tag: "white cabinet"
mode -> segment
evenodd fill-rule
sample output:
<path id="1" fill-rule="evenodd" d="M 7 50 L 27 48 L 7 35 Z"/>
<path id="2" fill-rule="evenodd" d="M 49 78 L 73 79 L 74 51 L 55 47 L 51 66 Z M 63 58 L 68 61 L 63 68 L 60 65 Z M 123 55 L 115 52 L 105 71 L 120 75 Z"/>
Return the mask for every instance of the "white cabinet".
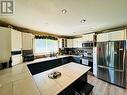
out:
<path id="1" fill-rule="evenodd" d="M 82 48 L 82 38 L 78 38 L 77 41 L 77 46 L 80 48 Z"/>
<path id="2" fill-rule="evenodd" d="M 81 48 L 82 46 L 82 38 L 78 38 L 70 39 L 66 39 L 60 38 L 59 41 L 59 48 L 67 47 L 68 48 Z"/>
<path id="3" fill-rule="evenodd" d="M 111 32 L 109 34 L 109 40 L 113 41 L 120 40 L 125 40 L 126 38 L 126 33 L 125 35 L 126 31 L 124 30 L 119 30 L 121 31 L 117 31 Z"/>
<path id="4" fill-rule="evenodd" d="M 58 40 L 58 47 L 61 48 L 62 48 L 62 39 L 60 37 Z"/>
<path id="5" fill-rule="evenodd" d="M 74 39 L 73 40 L 73 47 L 76 48 L 81 48 L 82 46 L 82 38 L 76 38 Z"/>
<path id="6" fill-rule="evenodd" d="M 110 32 L 106 33 L 102 33 L 97 35 L 97 42 L 109 41 L 113 41 L 126 40 L 127 38 L 126 34 L 127 36 L 126 31 L 127 30 L 120 30 L 118 31 Z"/>
<path id="7" fill-rule="evenodd" d="M 8 28 L 2 27 L 0 27 L 0 63 L 4 62 L 8 62 L 11 56 L 11 32 L 9 31 L 12 31 Z"/>
<path id="8" fill-rule="evenodd" d="M 87 34 L 82 36 L 82 41 L 84 42 L 89 41 L 93 41 L 94 37 L 95 34 L 93 33 L 91 34 Z"/>
<path id="9" fill-rule="evenodd" d="M 22 41 L 23 45 L 22 43 L 23 47 L 23 50 L 28 50 L 33 49 L 33 41 L 34 35 L 33 37 L 32 33 L 22 33 L 22 37 L 23 41 L 22 39 L 23 43 Z"/>
<path id="10" fill-rule="evenodd" d="M 59 44 L 59 48 L 66 48 L 67 46 L 67 39 L 65 38 L 59 38 L 58 40 Z"/>
<path id="11" fill-rule="evenodd" d="M 97 37 L 97 42 L 101 42 L 108 41 L 108 33 L 101 33 L 103 34 L 98 34 Z"/>
<path id="12" fill-rule="evenodd" d="M 73 48 L 77 48 L 78 46 L 78 42 L 76 38 L 74 39 L 73 40 Z"/>
<path id="13" fill-rule="evenodd" d="M 125 38 L 127 41 L 127 29 L 125 29 Z"/>
<path id="14" fill-rule="evenodd" d="M 22 33 L 19 31 L 12 29 L 11 30 L 11 51 L 14 51 L 12 52 L 17 51 L 21 51 L 22 49 Z M 22 54 L 15 54 L 17 55 L 12 55 L 12 66 L 14 66 L 14 65 L 22 63 Z"/>
<path id="15" fill-rule="evenodd" d="M 11 47 L 12 51 L 17 51 L 22 49 L 22 35 L 20 31 L 15 30 L 11 29 Z"/>
<path id="16" fill-rule="evenodd" d="M 73 39 L 67 39 L 67 48 L 72 48 L 73 46 Z"/>
<path id="17" fill-rule="evenodd" d="M 20 31 L 19 33 L 19 31 L 8 28 L 0 27 L 0 62 L 5 62 L 9 61 L 10 57 L 12 57 L 12 65 L 14 65 L 22 62 L 22 58 L 21 54 L 17 55 L 15 55 L 11 56 L 11 51 L 21 51 L 22 45 L 22 36 Z"/>

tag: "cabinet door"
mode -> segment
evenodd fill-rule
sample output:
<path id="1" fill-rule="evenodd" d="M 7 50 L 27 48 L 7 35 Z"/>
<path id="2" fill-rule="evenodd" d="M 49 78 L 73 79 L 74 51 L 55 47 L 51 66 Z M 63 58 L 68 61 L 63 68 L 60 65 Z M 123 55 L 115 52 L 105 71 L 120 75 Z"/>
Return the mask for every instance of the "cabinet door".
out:
<path id="1" fill-rule="evenodd" d="M 23 33 L 23 50 L 26 50 L 33 49 L 33 35 L 30 33 Z"/>
<path id="2" fill-rule="evenodd" d="M 63 38 L 59 38 L 58 40 L 59 44 L 59 48 L 66 48 L 67 46 L 67 39 Z"/>
<path id="3" fill-rule="evenodd" d="M 62 48 L 62 38 L 59 38 L 58 40 L 59 48 Z"/>
<path id="4" fill-rule="evenodd" d="M 125 29 L 125 38 L 127 41 L 127 29 Z"/>
<path id="5" fill-rule="evenodd" d="M 103 34 L 98 34 L 97 37 L 97 42 L 102 42 L 110 40 L 108 38 L 108 33 L 101 33 Z"/>
<path id="6" fill-rule="evenodd" d="M 72 57 L 72 61 L 80 64 L 81 62 L 80 63 L 80 58 L 76 57 Z"/>
<path id="7" fill-rule="evenodd" d="M 62 64 L 61 60 L 62 62 L 61 58 L 59 59 L 51 60 L 47 61 L 39 62 L 35 64 L 31 64 L 27 65 L 32 75 L 39 74 L 37 73 L 44 72 L 45 71 L 56 67 L 62 65 Z"/>
<path id="8" fill-rule="evenodd" d="M 73 47 L 76 48 L 81 48 L 82 46 L 82 38 L 76 38 L 74 39 L 73 40 Z"/>
<path id="9" fill-rule="evenodd" d="M 0 27 L 0 64 L 1 62 L 5 62 L 9 61 L 11 54 L 11 33 L 9 28 Z"/>
<path id="10" fill-rule="evenodd" d="M 77 47 L 80 48 L 82 47 L 82 38 L 77 38 Z"/>
<path id="11" fill-rule="evenodd" d="M 93 41 L 93 39 L 94 33 L 90 34 L 87 34 L 82 36 L 82 41 L 84 42 L 89 41 Z"/>
<path id="12" fill-rule="evenodd" d="M 22 36 L 20 31 L 17 31 L 12 29 L 11 32 L 11 43 L 12 51 L 21 50 L 22 46 Z"/>
<path id="13" fill-rule="evenodd" d="M 93 38 L 94 34 L 88 34 L 88 39 L 89 41 L 93 41 Z"/>
<path id="14" fill-rule="evenodd" d="M 87 35 L 83 35 L 82 40 L 84 41 L 82 42 L 88 41 L 88 36 Z"/>
<path id="15" fill-rule="evenodd" d="M 109 40 L 114 41 L 123 40 L 127 39 L 125 37 L 125 30 L 122 30 L 118 31 L 111 32 L 107 35 L 109 36 Z"/>
<path id="16" fill-rule="evenodd" d="M 73 39 L 73 47 L 76 48 L 77 48 L 78 45 L 76 44 L 78 43 L 77 40 L 78 39 Z"/>
<path id="17" fill-rule="evenodd" d="M 66 64 L 72 62 L 72 57 L 64 57 L 66 58 L 62 58 L 62 64 Z"/>
<path id="18" fill-rule="evenodd" d="M 73 39 L 67 39 L 67 48 L 72 48 L 73 46 Z"/>
<path id="19" fill-rule="evenodd" d="M 126 30 L 119 30 L 121 31 L 117 31 L 106 33 L 98 34 L 97 37 L 97 41 L 100 42 L 109 41 L 113 41 L 126 40 Z"/>

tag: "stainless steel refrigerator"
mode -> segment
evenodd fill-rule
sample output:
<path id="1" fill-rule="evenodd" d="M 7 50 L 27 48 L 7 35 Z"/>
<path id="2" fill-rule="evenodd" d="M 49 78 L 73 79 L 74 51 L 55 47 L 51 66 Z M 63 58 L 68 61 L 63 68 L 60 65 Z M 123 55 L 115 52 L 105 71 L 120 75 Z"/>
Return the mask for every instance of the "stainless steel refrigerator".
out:
<path id="1" fill-rule="evenodd" d="M 126 86 L 126 66 L 127 64 L 126 55 L 127 41 L 110 41 L 106 42 L 98 42 L 97 45 L 97 77 L 108 82 L 112 83 L 125 88 Z"/>

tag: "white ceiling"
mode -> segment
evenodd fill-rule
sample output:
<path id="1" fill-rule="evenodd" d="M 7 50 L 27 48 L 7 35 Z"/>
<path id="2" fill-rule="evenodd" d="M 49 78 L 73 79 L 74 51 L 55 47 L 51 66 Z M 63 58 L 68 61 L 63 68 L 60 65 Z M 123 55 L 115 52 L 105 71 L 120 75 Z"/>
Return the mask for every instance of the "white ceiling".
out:
<path id="1" fill-rule="evenodd" d="M 12 16 L 0 16 L 0 20 L 10 23 L 14 25 L 23 27 L 28 28 L 34 30 L 51 33 L 55 34 L 71 36 L 85 33 L 97 31 L 105 29 L 112 28 L 120 26 L 127 25 L 127 0 L 15 0 L 15 14 Z M 66 8 L 67 12 L 66 14 L 62 14 L 61 10 Z M 84 23 L 79 22 L 83 19 L 84 19 L 87 21 Z"/>

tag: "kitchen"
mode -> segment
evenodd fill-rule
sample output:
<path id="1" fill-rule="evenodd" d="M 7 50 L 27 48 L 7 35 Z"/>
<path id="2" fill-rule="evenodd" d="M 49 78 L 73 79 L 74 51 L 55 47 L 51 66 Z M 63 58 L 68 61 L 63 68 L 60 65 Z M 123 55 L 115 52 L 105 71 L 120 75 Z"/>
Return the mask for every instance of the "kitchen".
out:
<path id="1" fill-rule="evenodd" d="M 0 95 L 126 95 L 127 93 L 126 85 L 127 85 L 127 55 L 127 37 L 126 6 L 126 0 L 114 2 L 114 0 L 108 1 L 98 1 L 100 0 L 92 1 L 84 0 L 75 1 L 72 5 L 72 0 L 65 1 L 65 2 L 56 0 L 52 1 L 48 0 L 43 0 L 38 2 L 31 0 L 31 2 L 23 0 L 14 1 L 15 5 L 15 10 L 13 14 L 4 14 L 0 15 Z M 89 12 L 91 8 L 95 10 L 96 13 L 105 13 L 101 15 L 94 16 Z M 110 15 L 110 18 L 108 18 L 104 15 Z M 97 6 L 102 4 L 103 8 Z M 27 6 L 28 10 L 24 10 Z M 35 7 L 34 4 L 39 5 Z M 92 7 L 88 7 L 89 4 Z M 105 6 L 109 4 L 109 7 Z M 119 10 L 117 14 L 116 10 Z M 93 19 L 93 22 L 89 21 Z M 122 16 L 118 14 L 123 14 Z M 108 22 L 107 24 L 103 22 Z M 84 10 L 81 9 L 84 8 Z"/>

